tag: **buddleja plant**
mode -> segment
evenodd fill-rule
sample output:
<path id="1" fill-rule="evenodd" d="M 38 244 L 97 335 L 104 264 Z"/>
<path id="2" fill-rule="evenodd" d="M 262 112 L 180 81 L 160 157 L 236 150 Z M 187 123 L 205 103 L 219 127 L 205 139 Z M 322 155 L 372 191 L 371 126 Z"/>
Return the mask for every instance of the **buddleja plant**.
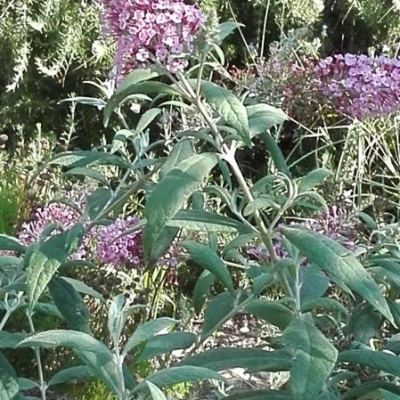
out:
<path id="1" fill-rule="evenodd" d="M 359 336 L 358 349 L 339 346 L 341 334 L 349 321 L 346 305 L 358 302 L 358 318 L 352 318 L 353 324 L 378 314 L 379 323 L 395 324 L 393 313 L 398 312 L 396 279 L 392 279 L 387 292 L 381 289 L 350 248 L 344 247 L 333 238 L 302 226 L 283 224 L 286 214 L 298 207 L 327 206 L 314 189 L 330 173 L 320 168 L 299 179 L 292 178 L 277 144 L 269 130 L 286 119 L 285 113 L 266 104 L 246 105 L 246 96 L 239 97 L 221 85 L 202 79 L 213 68 L 223 69 L 223 56 L 218 45 L 236 26 L 230 23 L 208 27 L 198 47 L 200 63 L 185 71 L 187 61 L 178 57 L 193 50 L 191 40 L 204 21 L 198 10 L 178 1 L 124 3 L 108 0 L 103 16 L 109 31 L 118 38 L 117 68 L 119 83 L 117 90 L 107 101 L 87 98 L 74 99 L 104 108 L 104 124 L 108 125 L 113 115 L 117 115 L 122 126 L 107 149 L 72 152 L 56 155 L 48 164 L 62 165 L 71 174 L 83 175 L 101 184 L 87 199 L 82 222 L 63 232 L 57 232 L 58 226 L 48 226 L 38 243 L 25 247 L 12 238 L 2 236 L 0 248 L 24 254 L 22 258 L 3 259 L 16 275 L 5 286 L 3 293 L 16 292 L 16 300 L 7 306 L 5 319 L 9 318 L 16 306 L 26 307 L 28 320 L 46 296 L 73 330 L 57 330 L 35 333 L 29 336 L 4 332 L 0 335 L 2 347 L 33 347 L 38 361 L 39 386 L 44 400 L 50 383 L 67 381 L 79 375 L 94 375 L 103 381 L 119 399 L 140 398 L 166 399 L 160 388 L 175 383 L 200 379 L 219 379 L 218 371 L 241 366 L 250 372 L 290 371 L 290 380 L 281 390 L 258 390 L 229 395 L 226 399 L 287 399 L 294 400 L 376 398 L 389 398 L 387 394 L 400 392 L 394 381 L 400 370 L 400 363 L 395 353 L 399 348 L 395 337 L 388 348 L 392 353 L 374 350 Z M 144 223 L 134 229 L 143 229 L 143 263 L 149 270 L 181 230 L 206 232 L 204 241 L 185 241 L 180 244 L 190 258 L 204 269 L 196 284 L 193 300 L 196 313 L 205 308 L 203 329 L 198 335 L 170 331 L 177 321 L 163 318 L 141 324 L 122 347 L 121 334 L 128 315 L 136 309 L 117 296 L 109 305 L 108 327 L 113 344 L 113 351 L 92 336 L 88 328 L 85 307 L 79 292 L 94 294 L 91 289 L 62 277 L 63 267 L 72 265 L 68 258 L 78 247 L 86 230 L 103 222 L 139 191 L 145 191 Z M 137 361 L 193 345 L 192 353 L 227 321 L 239 312 L 251 314 L 278 328 L 282 335 L 271 339 L 271 349 L 220 348 L 189 356 L 167 370 L 160 370 L 139 383 L 132 378 L 125 362 L 129 352 Z M 168 157 L 155 158 L 153 150 L 164 142 L 150 143 L 146 130 L 167 106 L 184 109 L 189 105 L 196 109 L 203 122 L 195 128 L 176 132 Z M 254 140 L 261 140 L 274 163 L 271 173 L 254 183 L 244 175 L 237 161 L 237 151 L 242 148 L 251 148 Z M 40 347 L 72 347 L 84 365 L 63 371 L 46 383 L 40 365 Z M 25 380 L 18 380 L 5 357 L 1 356 L 1 393 L 4 398 L 17 399 Z M 357 373 L 347 370 L 348 363 L 359 364 L 384 371 L 388 377 L 370 382 L 356 381 Z M 127 126 L 122 107 L 130 101 L 149 105 L 134 128 Z M 396 253 L 382 253 L 369 258 L 366 266 L 389 270 L 396 277 Z M 116 166 L 122 173 L 120 184 L 113 189 L 102 172 L 102 166 Z M 229 211 L 229 216 L 206 211 L 204 204 L 211 198 L 218 198 Z M 231 264 L 243 266 L 248 279 L 245 284 L 235 285 L 229 269 Z M 255 243 L 261 248 L 258 262 L 252 262 L 240 251 Z M 204 184 L 211 172 L 224 178 L 224 185 Z M 226 290 L 210 299 L 210 288 L 218 280 Z M 218 242 L 218 233 L 235 234 L 234 239 L 226 243 Z M 275 301 L 266 299 L 265 295 L 272 286 L 280 297 Z M 327 296 L 328 288 L 342 294 L 341 301 Z M 132 159 L 124 146 L 129 145 L 136 151 Z M 134 27 L 144 19 L 149 22 L 141 30 Z"/>

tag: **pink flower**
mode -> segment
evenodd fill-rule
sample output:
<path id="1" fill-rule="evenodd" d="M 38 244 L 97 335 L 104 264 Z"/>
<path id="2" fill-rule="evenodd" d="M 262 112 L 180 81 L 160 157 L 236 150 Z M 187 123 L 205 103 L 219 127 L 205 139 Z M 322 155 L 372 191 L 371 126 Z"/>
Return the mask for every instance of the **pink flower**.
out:
<path id="1" fill-rule="evenodd" d="M 106 34 L 116 40 L 117 46 L 115 61 L 118 77 L 127 74 L 131 69 L 149 62 L 151 54 L 159 59 L 171 71 L 180 71 L 189 64 L 182 57 L 193 51 L 193 44 L 194 36 L 206 18 L 196 6 L 186 4 L 181 0 L 101 0 L 103 7 L 101 14 Z M 175 59 L 179 54 L 182 58 L 178 63 Z M 160 52 L 160 45 L 164 49 Z"/>

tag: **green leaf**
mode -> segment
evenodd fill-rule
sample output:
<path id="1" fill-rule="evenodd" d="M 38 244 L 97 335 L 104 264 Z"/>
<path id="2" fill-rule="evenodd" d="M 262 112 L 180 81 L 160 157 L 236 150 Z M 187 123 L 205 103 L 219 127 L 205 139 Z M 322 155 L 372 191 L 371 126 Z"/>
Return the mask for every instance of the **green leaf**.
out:
<path id="1" fill-rule="evenodd" d="M 302 304 L 301 311 L 305 313 L 316 309 L 320 309 L 332 311 L 337 311 L 347 316 L 348 315 L 348 311 L 347 310 L 342 304 L 335 300 L 330 298 L 318 298 L 316 299 L 307 301 Z"/>
<path id="2" fill-rule="evenodd" d="M 346 400 L 355 399 L 362 400 L 362 396 L 372 393 L 378 389 L 382 389 L 386 391 L 400 396 L 400 388 L 398 385 L 383 381 L 372 381 L 370 382 L 362 383 L 362 384 L 354 387 L 344 392 L 342 396 L 342 400 Z M 367 400 L 378 400 L 380 397 L 372 397 Z"/>
<path id="3" fill-rule="evenodd" d="M 361 343 L 369 344 L 370 339 L 374 337 L 379 332 L 382 322 L 382 318 L 381 314 L 374 309 L 370 304 L 364 304 L 360 304 L 355 308 L 351 314 L 349 321 L 346 328 L 346 335 L 353 335 L 355 340 Z"/>
<path id="4" fill-rule="evenodd" d="M 168 226 L 173 226 L 186 229 L 209 232 L 233 232 L 246 233 L 250 232 L 250 228 L 237 220 L 218 214 L 199 210 L 180 210 L 170 222 L 169 220 Z"/>
<path id="5" fill-rule="evenodd" d="M 131 351 L 135 347 L 148 340 L 162 331 L 171 328 L 179 322 L 175 320 L 170 318 L 160 318 L 141 324 L 130 337 L 123 351 L 123 355 L 125 355 Z"/>
<path id="6" fill-rule="evenodd" d="M 300 180 L 298 188 L 299 193 L 301 193 L 309 191 L 313 189 L 320 184 L 324 180 L 328 177 L 332 175 L 332 173 L 328 170 L 324 168 L 320 168 L 310 172 Z"/>
<path id="7" fill-rule="evenodd" d="M 82 294 L 91 296 L 92 297 L 100 300 L 104 300 L 102 294 L 92 288 L 84 283 L 84 282 L 72 278 L 64 277 L 59 278 L 67 282 L 73 286 L 76 291 Z"/>
<path id="8" fill-rule="evenodd" d="M 20 253 L 24 253 L 26 249 L 26 247 L 19 243 L 19 241 L 15 238 L 4 234 L 0 234 L 0 250 L 6 250 L 15 251 Z"/>
<path id="9" fill-rule="evenodd" d="M 283 337 L 285 348 L 292 349 L 294 356 L 293 365 L 290 371 L 290 384 L 294 400 L 307 400 L 316 399 L 319 392 L 325 384 L 335 365 L 338 353 L 336 349 L 324 335 L 313 325 L 303 320 L 297 319 L 292 322 L 284 331 Z"/>
<path id="10" fill-rule="evenodd" d="M 53 277 L 49 284 L 49 290 L 55 304 L 70 328 L 77 331 L 81 331 L 90 334 L 90 329 L 88 321 L 90 314 L 80 295 L 70 283 L 61 278 Z"/>
<path id="11" fill-rule="evenodd" d="M 127 83 L 123 88 L 121 87 L 117 91 L 110 99 L 107 104 L 104 110 L 104 115 L 103 122 L 106 128 L 108 126 L 111 116 L 114 110 L 118 107 L 130 96 L 136 94 L 156 95 L 161 94 L 179 95 L 180 93 L 172 87 L 164 83 L 152 81 L 142 82 L 130 84 Z"/>
<path id="12" fill-rule="evenodd" d="M 393 323 L 393 317 L 388 306 L 385 298 L 381 292 L 379 287 L 357 259 L 347 250 L 335 241 L 318 233 L 303 229 L 283 227 L 281 230 L 288 240 L 300 250 L 310 261 L 318 266 L 332 275 L 361 296 L 386 317 L 389 321 Z"/>
<path id="13" fill-rule="evenodd" d="M 145 260 L 149 260 L 151 249 L 158 240 L 162 232 L 168 223 L 179 211 L 194 192 L 199 189 L 203 181 L 218 161 L 218 155 L 211 153 L 204 153 L 200 155 L 195 155 L 182 162 L 175 168 L 168 172 L 165 176 L 152 192 L 147 200 L 144 214 L 147 222 L 143 232 L 143 251 Z"/>
<path id="14" fill-rule="evenodd" d="M 50 379 L 47 384 L 49 387 L 54 385 L 61 384 L 72 381 L 86 379 L 94 376 L 91 370 L 88 366 L 84 365 L 82 366 L 77 366 L 68 368 L 60 371 L 53 375 Z"/>
<path id="15" fill-rule="evenodd" d="M 293 397 L 289 393 L 285 392 L 269 390 L 250 390 L 252 391 L 243 392 L 235 394 L 229 395 L 226 397 L 224 397 L 224 400 L 293 400 Z"/>
<path id="16" fill-rule="evenodd" d="M 112 196 L 111 190 L 106 188 L 98 188 L 93 192 L 86 198 L 85 213 L 89 216 L 91 220 L 94 220 L 102 211 L 109 202 Z"/>
<path id="17" fill-rule="evenodd" d="M 48 164 L 53 164 L 68 167 L 72 169 L 76 168 L 80 168 L 92 166 L 111 165 L 124 169 L 131 169 L 131 164 L 124 160 L 120 157 L 114 154 L 110 154 L 102 152 L 94 151 L 74 151 L 72 152 L 67 152 L 57 155 L 50 160 L 49 160 Z"/>
<path id="18" fill-rule="evenodd" d="M 205 368 L 190 366 L 183 367 L 171 367 L 167 369 L 161 370 L 149 376 L 143 383 L 139 384 L 137 389 L 141 388 L 145 383 L 146 381 L 150 381 L 155 385 L 161 388 L 167 386 L 185 382 L 190 382 L 209 379 L 220 380 L 224 380 L 221 376 L 215 372 Z"/>
<path id="19" fill-rule="evenodd" d="M 259 104 L 245 107 L 247 111 L 249 122 L 249 128 L 251 137 L 254 137 L 260 134 L 265 132 L 274 126 L 282 125 L 284 121 L 288 119 L 287 115 L 282 110 L 266 104 L 261 103 Z"/>
<path id="20" fill-rule="evenodd" d="M 200 313 L 210 291 L 210 289 L 215 280 L 215 276 L 208 270 L 204 270 L 199 277 L 196 282 L 193 293 L 193 303 L 196 314 Z"/>
<path id="21" fill-rule="evenodd" d="M 277 170 L 282 173 L 289 177 L 292 176 L 291 175 L 284 157 L 276 141 L 268 132 L 264 132 L 259 135 L 260 138 L 263 142 L 272 159 Z"/>
<path id="22" fill-rule="evenodd" d="M 13 368 L 6 358 L 5 358 L 0 351 L 0 400 L 16 400 L 16 396 L 18 395 L 19 391 L 19 387 L 17 377 L 15 372 Z"/>
<path id="23" fill-rule="evenodd" d="M 30 379 L 20 377 L 18 380 L 19 389 L 22 391 L 29 390 L 36 388 L 40 388 L 40 384 L 37 382 Z"/>
<path id="24" fill-rule="evenodd" d="M 263 273 L 253 278 L 253 292 L 254 296 L 256 296 L 260 295 L 263 290 L 267 287 L 274 282 L 276 277 L 271 273 Z"/>
<path id="25" fill-rule="evenodd" d="M 45 253 L 38 247 L 33 253 L 29 259 L 29 263 L 26 270 L 26 280 L 29 305 L 30 310 L 32 310 L 49 283 L 61 264 L 59 260 L 47 257 Z M 50 242 L 52 238 L 47 241 Z"/>
<path id="26" fill-rule="evenodd" d="M 166 334 L 162 334 L 155 336 L 151 337 L 147 342 L 145 347 L 140 354 L 138 361 L 146 360 L 160 355 L 166 353 L 179 349 L 185 349 L 190 347 L 196 340 L 196 335 L 192 333 L 186 332 L 173 332 Z"/>
<path id="27" fill-rule="evenodd" d="M 13 332 L 13 333 L 5 331 L 0 331 L 0 349 L 9 348 L 14 348 L 19 342 L 27 337 L 27 333 Z"/>
<path id="28" fill-rule="evenodd" d="M 86 177 L 91 178 L 96 181 L 97 181 L 106 186 L 110 185 L 109 184 L 106 178 L 99 172 L 91 168 L 83 167 L 78 167 L 69 170 L 64 173 L 64 175 L 69 176 L 73 176 L 77 175 Z"/>
<path id="29" fill-rule="evenodd" d="M 161 112 L 162 110 L 159 108 L 152 108 L 143 113 L 140 118 L 136 127 L 136 132 L 140 133 L 144 131 L 154 120 Z"/>
<path id="30" fill-rule="evenodd" d="M 167 158 L 160 168 L 160 177 L 163 178 L 166 174 L 185 160 L 191 157 L 195 154 L 194 152 L 193 141 L 189 139 L 182 139 L 175 145 L 169 154 Z"/>
<path id="31" fill-rule="evenodd" d="M 272 200 L 269 196 L 263 195 L 262 195 L 246 205 L 243 211 L 243 216 L 247 217 L 253 214 L 255 211 L 265 209 L 280 209 L 281 205 L 278 204 Z"/>
<path id="32" fill-rule="evenodd" d="M 400 375 L 400 358 L 396 355 L 391 354 L 386 352 L 379 351 L 365 350 L 347 350 L 340 353 L 338 360 L 340 362 L 347 362 L 356 363 L 373 368 L 379 371 L 384 371 L 393 375 L 398 376 Z"/>
<path id="33" fill-rule="evenodd" d="M 148 266 L 154 266 L 167 250 L 179 232 L 179 228 L 168 226 L 166 226 L 162 231 L 159 236 L 157 242 L 154 243 L 150 250 L 150 254 L 148 262 Z"/>
<path id="34" fill-rule="evenodd" d="M 286 350 L 267 351 L 260 349 L 238 348 L 215 348 L 191 357 L 187 357 L 177 365 L 182 366 L 190 365 L 207 368 L 214 371 L 228 370 L 234 368 L 243 368 L 247 371 L 253 372 L 266 371 L 274 372 L 283 371 L 288 371 L 292 364 L 292 356 Z"/>
<path id="35" fill-rule="evenodd" d="M 121 294 L 114 297 L 110 303 L 108 311 L 108 328 L 111 338 L 113 339 L 114 345 L 118 345 L 120 340 L 121 335 L 126 319 L 124 314 L 125 300 L 125 295 Z"/>
<path id="36" fill-rule="evenodd" d="M 377 224 L 373 218 L 371 216 L 366 213 L 362 212 L 358 212 L 357 214 L 360 218 L 366 225 L 370 230 L 375 230 L 379 229 Z"/>
<path id="37" fill-rule="evenodd" d="M 235 30 L 240 27 L 242 27 L 245 25 L 232 21 L 227 21 L 220 24 L 219 25 L 218 43 L 221 44 L 225 38 L 231 34 Z"/>
<path id="38" fill-rule="evenodd" d="M 213 298 L 209 303 L 204 313 L 204 321 L 201 335 L 202 339 L 204 339 L 211 335 L 214 331 L 220 327 L 226 320 L 227 315 L 231 313 L 235 308 L 235 300 L 229 292 L 222 292 Z"/>
<path id="39" fill-rule="evenodd" d="M 277 302 L 263 299 L 257 299 L 249 302 L 246 306 L 246 310 L 248 313 L 268 322 L 270 324 L 274 325 L 278 327 L 282 330 L 286 328 L 288 324 L 290 324 L 294 317 L 294 315 L 292 311 L 284 305 Z"/>
<path id="40" fill-rule="evenodd" d="M 229 271 L 224 263 L 217 254 L 208 246 L 199 243 L 186 241 L 181 244 L 187 251 L 192 259 L 201 267 L 209 271 L 222 282 L 232 295 L 233 297 L 235 293 L 232 280 Z"/>
<path id="41" fill-rule="evenodd" d="M 151 396 L 153 400 L 168 400 L 160 389 L 150 381 L 146 381 L 146 385 L 147 385 L 150 392 Z"/>
<path id="42" fill-rule="evenodd" d="M 46 348 L 63 347 L 72 348 L 85 365 L 88 367 L 92 374 L 101 379 L 114 394 L 118 394 L 118 374 L 113 355 L 110 351 L 104 344 L 85 333 L 71 330 L 51 330 L 35 334 L 23 340 L 19 343 L 18 347 L 33 347 L 38 346 Z"/>
<path id="43" fill-rule="evenodd" d="M 246 109 L 240 100 L 230 91 L 212 82 L 203 81 L 201 87 L 203 95 L 212 108 L 224 119 L 227 124 L 236 129 L 236 130 L 240 137 L 247 146 L 251 147 L 251 142 L 249 130 L 249 124 Z"/>
<path id="44" fill-rule="evenodd" d="M 120 129 L 122 130 L 117 131 L 113 139 L 111 149 L 111 153 L 114 153 L 122 148 L 127 140 L 132 138 L 138 133 L 133 130 L 125 129 Z"/>
<path id="45" fill-rule="evenodd" d="M 305 267 L 300 270 L 300 278 L 301 282 L 300 295 L 301 305 L 317 299 L 321 297 L 325 294 L 329 287 L 329 279 L 326 274 L 322 271 L 316 265 L 312 265 L 309 267 Z"/>

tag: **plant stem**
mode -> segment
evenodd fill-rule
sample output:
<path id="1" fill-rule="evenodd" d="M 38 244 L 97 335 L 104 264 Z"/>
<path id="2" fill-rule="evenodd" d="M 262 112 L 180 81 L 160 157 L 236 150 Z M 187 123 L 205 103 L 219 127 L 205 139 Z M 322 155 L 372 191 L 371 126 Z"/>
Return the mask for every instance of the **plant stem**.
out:
<path id="1" fill-rule="evenodd" d="M 0 324 L 0 330 L 1 332 L 4 327 L 7 321 L 11 315 L 13 311 L 14 310 L 7 310 Z"/>
<path id="2" fill-rule="evenodd" d="M 114 352 L 117 366 L 118 380 L 118 384 L 119 400 L 127 400 L 125 384 L 123 370 L 123 366 L 124 358 L 121 356 L 118 341 L 114 343 Z"/>
<path id="3" fill-rule="evenodd" d="M 40 385 L 41 398 L 42 400 L 46 400 L 46 392 L 47 386 L 45 381 L 44 380 L 42 363 L 41 362 L 40 351 L 38 348 L 34 348 L 35 357 L 37 362 L 38 369 L 38 373 Z M 26 313 L 31 333 L 35 333 L 35 330 L 32 319 L 31 311 L 27 310 Z"/>
<path id="4" fill-rule="evenodd" d="M 236 178 L 245 196 L 247 201 L 250 203 L 254 201 L 254 198 L 246 181 L 235 158 L 234 153 L 230 152 L 224 155 L 224 158 L 228 163 L 231 167 Z M 257 209 L 253 215 L 260 233 L 261 238 L 267 249 L 274 264 L 276 264 L 279 260 L 274 248 L 273 243 L 259 211 Z M 283 271 L 278 269 L 278 275 L 286 295 L 293 297 L 293 292 Z"/>

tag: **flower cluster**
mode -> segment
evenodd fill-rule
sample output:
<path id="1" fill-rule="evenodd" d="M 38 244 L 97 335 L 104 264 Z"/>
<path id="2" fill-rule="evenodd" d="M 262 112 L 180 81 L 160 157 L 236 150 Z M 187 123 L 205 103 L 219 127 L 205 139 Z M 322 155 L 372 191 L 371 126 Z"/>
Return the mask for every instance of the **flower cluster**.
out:
<path id="1" fill-rule="evenodd" d="M 106 34 L 116 40 L 117 47 L 115 61 L 118 76 L 124 75 L 137 66 L 144 66 L 152 56 L 161 62 L 172 72 L 184 69 L 188 64 L 186 59 L 179 57 L 186 53 L 191 53 L 193 49 L 194 34 L 197 32 L 205 18 L 199 9 L 192 5 L 185 4 L 182 0 L 102 0 L 103 7 L 102 18 Z"/>
<path id="2" fill-rule="evenodd" d="M 96 260 L 117 269 L 124 267 L 135 268 L 142 266 L 143 261 L 142 252 L 142 229 L 134 229 L 140 221 L 137 217 L 129 216 L 125 219 L 118 218 L 107 225 L 94 227 L 84 235 L 81 246 L 70 258 L 81 260 L 85 259 Z M 52 236 L 69 229 L 82 219 L 81 215 L 73 208 L 63 203 L 53 202 L 34 211 L 28 220 L 23 223 L 17 237 L 22 244 L 27 246 L 41 239 L 46 228 L 52 225 L 56 228 L 49 234 Z M 172 244 L 169 249 L 157 260 L 157 265 L 174 269 L 178 265 L 179 248 Z M 68 193 L 69 200 L 76 202 L 80 209 L 84 209 L 85 204 L 84 197 L 79 198 L 75 193 Z M 12 255 L 15 253 L 1 251 L 0 255 Z"/>
<path id="3" fill-rule="evenodd" d="M 391 114 L 400 108 L 400 59 L 383 56 L 373 57 L 362 55 L 345 54 L 326 58 L 319 61 L 314 68 L 315 78 L 315 85 L 332 103 L 337 111 L 362 120 L 368 117 L 372 118 Z"/>
<path id="4" fill-rule="evenodd" d="M 142 247 L 141 245 L 142 233 L 140 229 L 131 233 L 125 233 L 133 228 L 139 223 L 139 219 L 134 217 L 129 217 L 126 219 L 117 219 L 111 224 L 101 228 L 96 231 L 96 238 L 97 244 L 95 252 L 96 255 L 100 261 L 107 264 L 111 264 L 118 269 L 124 266 L 135 267 L 140 266 L 142 259 Z"/>
<path id="5" fill-rule="evenodd" d="M 46 227 L 52 224 L 57 224 L 57 226 L 50 235 L 54 235 L 61 232 L 59 230 L 68 230 L 79 220 L 80 216 L 76 210 L 62 203 L 58 203 L 54 202 L 44 207 L 40 207 L 33 212 L 29 219 L 22 224 L 18 237 L 19 240 L 22 244 L 27 246 L 37 241 L 41 238 L 43 232 Z M 86 234 L 84 237 L 81 245 L 74 255 L 74 259 L 84 259 L 87 254 L 87 249 L 90 239 L 90 235 Z"/>

